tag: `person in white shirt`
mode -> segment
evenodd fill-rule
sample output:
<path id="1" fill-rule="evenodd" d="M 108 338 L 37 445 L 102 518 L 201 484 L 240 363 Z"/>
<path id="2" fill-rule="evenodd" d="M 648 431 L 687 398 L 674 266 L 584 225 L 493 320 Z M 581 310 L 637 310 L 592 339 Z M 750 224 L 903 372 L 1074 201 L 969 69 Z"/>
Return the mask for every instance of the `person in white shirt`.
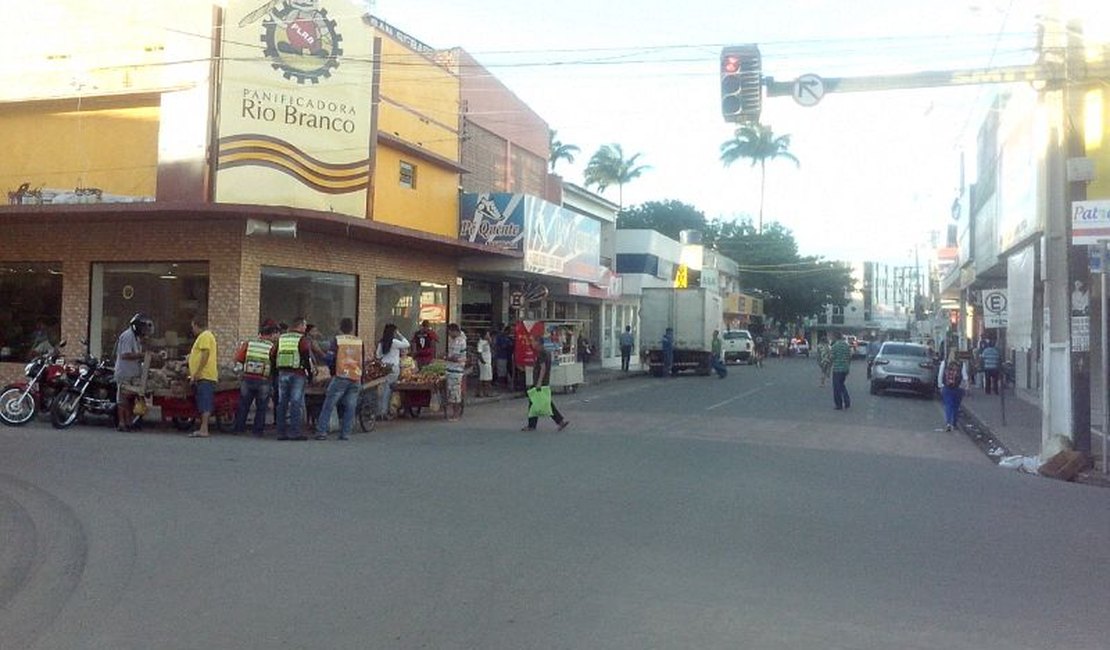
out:
<path id="1" fill-rule="evenodd" d="M 490 340 L 490 332 L 487 330 L 482 330 L 477 345 L 477 351 L 479 363 L 479 384 L 477 394 L 479 397 L 492 395 L 492 381 L 493 377 L 492 368 L 492 350 Z"/>
<path id="2" fill-rule="evenodd" d="M 400 373 L 400 350 L 410 348 L 410 342 L 398 330 L 395 324 L 389 323 L 384 327 L 382 336 L 377 345 L 375 355 L 381 362 L 390 366 L 391 370 L 382 388 L 379 404 L 379 415 L 383 420 L 389 417 L 390 402 L 394 384 L 398 381 Z"/>
<path id="3" fill-rule="evenodd" d="M 461 418 L 463 397 L 463 384 L 467 355 L 466 349 L 467 345 L 466 337 L 457 323 L 450 323 L 447 329 L 448 336 L 447 355 L 446 392 L 447 402 L 446 409 L 448 421 L 457 421 Z"/>

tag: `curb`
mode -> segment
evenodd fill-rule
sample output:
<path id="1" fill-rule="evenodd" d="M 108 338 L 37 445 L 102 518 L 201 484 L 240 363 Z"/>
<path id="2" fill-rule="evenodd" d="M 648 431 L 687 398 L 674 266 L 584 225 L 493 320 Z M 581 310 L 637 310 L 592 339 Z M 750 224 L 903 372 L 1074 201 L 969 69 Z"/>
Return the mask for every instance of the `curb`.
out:
<path id="1" fill-rule="evenodd" d="M 591 386 L 640 377 L 648 377 L 648 373 L 637 371 L 631 371 L 627 373 L 619 371 L 614 371 L 585 376 L 583 382 L 578 386 Z M 523 391 L 507 391 L 488 397 L 468 397 L 466 404 L 470 406 L 525 398 Z"/>
<path id="2" fill-rule="evenodd" d="M 990 460 L 996 464 L 1004 457 L 1012 455 L 1009 449 L 977 415 L 965 406 L 961 405 L 960 412 L 959 429 L 963 431 Z"/>

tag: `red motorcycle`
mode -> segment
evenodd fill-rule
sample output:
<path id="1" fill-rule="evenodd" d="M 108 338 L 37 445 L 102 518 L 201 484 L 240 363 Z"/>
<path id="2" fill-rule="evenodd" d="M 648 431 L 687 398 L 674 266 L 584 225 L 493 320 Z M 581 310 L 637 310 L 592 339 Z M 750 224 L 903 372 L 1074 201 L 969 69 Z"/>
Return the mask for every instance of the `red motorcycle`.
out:
<path id="1" fill-rule="evenodd" d="M 66 371 L 61 351 L 66 341 L 62 341 L 55 349 L 40 355 L 26 365 L 25 374 L 30 380 L 16 382 L 6 385 L 0 392 L 0 421 L 9 426 L 19 426 L 33 420 L 37 412 L 49 412 L 54 397 L 66 387 Z"/>

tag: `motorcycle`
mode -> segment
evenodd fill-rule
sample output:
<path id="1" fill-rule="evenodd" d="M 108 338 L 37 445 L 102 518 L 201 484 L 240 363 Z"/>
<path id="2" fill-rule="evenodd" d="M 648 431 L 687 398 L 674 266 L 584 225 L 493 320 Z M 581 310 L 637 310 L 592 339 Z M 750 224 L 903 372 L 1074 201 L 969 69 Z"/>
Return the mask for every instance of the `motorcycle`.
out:
<path id="1" fill-rule="evenodd" d="M 65 368 L 60 349 L 66 345 L 64 340 L 57 347 L 50 351 L 41 354 L 26 365 L 24 373 L 30 380 L 10 383 L 0 391 L 0 421 L 9 426 L 19 426 L 33 420 L 37 412 L 49 412 L 53 399 L 64 386 Z"/>
<path id="2" fill-rule="evenodd" d="M 109 359 L 93 357 L 86 352 L 86 356 L 75 364 L 66 377 L 67 386 L 54 400 L 51 409 L 51 422 L 54 427 L 60 429 L 68 428 L 86 415 L 94 415 L 107 417 L 115 421 L 118 415 L 117 408 L 117 394 L 113 368 Z"/>

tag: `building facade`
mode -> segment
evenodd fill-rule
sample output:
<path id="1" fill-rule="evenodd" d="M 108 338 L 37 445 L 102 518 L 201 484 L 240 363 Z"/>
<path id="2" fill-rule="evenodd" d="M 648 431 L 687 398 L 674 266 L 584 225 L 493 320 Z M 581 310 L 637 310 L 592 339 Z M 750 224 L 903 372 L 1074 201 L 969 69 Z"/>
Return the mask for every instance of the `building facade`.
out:
<path id="1" fill-rule="evenodd" d="M 237 342 L 256 332 L 261 320 L 308 316 L 325 336 L 336 331 L 340 317 L 353 317 L 359 335 L 372 340 L 387 321 L 409 332 L 425 317 L 442 326 L 459 312 L 458 259 L 469 256 L 519 257 L 514 253 L 458 239 L 458 80 L 423 44 L 381 22 L 323 2 L 307 18 L 315 30 L 310 39 L 292 28 L 284 3 L 257 14 L 258 3 L 233 0 L 216 9 L 210 2 L 186 1 L 169 6 L 119 2 L 111 12 L 94 12 L 76 0 L 47 0 L 71 21 L 57 26 L 57 38 L 29 40 L 24 51 L 41 73 L 6 85 L 0 97 L 0 144 L 10 155 L 0 174 L 10 204 L 1 207 L 0 296 L 14 308 L 0 319 L 0 373 L 17 375 L 29 352 L 32 332 L 44 328 L 52 340 L 88 341 L 93 354 L 110 354 L 116 337 L 133 313 L 147 312 L 157 323 L 150 346 L 178 358 L 189 350 L 191 315 L 203 314 L 216 335 L 222 360 L 228 360 Z M 101 32 L 84 32 L 99 21 L 113 26 Z M 116 22 L 118 11 L 143 19 Z M 184 34 L 210 34 L 211 38 L 184 38 Z"/>

